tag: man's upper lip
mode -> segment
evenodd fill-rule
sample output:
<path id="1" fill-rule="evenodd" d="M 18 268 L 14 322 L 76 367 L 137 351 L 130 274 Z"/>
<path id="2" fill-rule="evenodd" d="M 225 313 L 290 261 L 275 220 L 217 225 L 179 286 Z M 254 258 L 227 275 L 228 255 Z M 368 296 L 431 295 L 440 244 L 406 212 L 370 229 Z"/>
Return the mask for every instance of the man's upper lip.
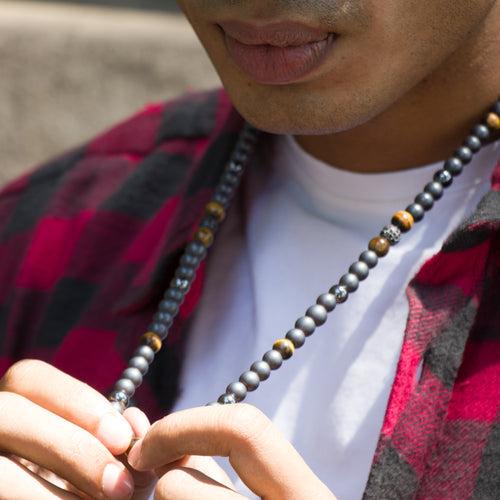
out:
<path id="1" fill-rule="evenodd" d="M 253 24 L 235 20 L 227 20 L 218 23 L 221 28 L 229 35 L 242 43 L 250 45 L 272 45 L 281 47 L 302 45 L 322 40 L 328 37 L 329 33 L 323 29 L 319 29 L 297 22 L 282 22 L 263 25 Z"/>

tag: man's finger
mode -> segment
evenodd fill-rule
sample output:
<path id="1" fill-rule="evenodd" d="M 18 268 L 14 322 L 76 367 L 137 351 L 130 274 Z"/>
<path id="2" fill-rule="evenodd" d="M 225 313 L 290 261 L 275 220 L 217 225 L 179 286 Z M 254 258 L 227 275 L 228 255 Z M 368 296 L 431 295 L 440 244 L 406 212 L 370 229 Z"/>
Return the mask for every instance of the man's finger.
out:
<path id="1" fill-rule="evenodd" d="M 253 406 L 243 403 L 232 405 L 222 405 L 194 408 L 173 413 L 154 423 L 144 439 L 136 443 L 129 454 L 129 463 L 138 470 L 157 468 L 174 461 L 186 455 L 227 456 L 236 472 L 249 488 L 259 496 L 284 498 L 292 492 L 298 496 L 308 497 L 312 490 L 316 496 L 321 492 L 322 498 L 332 498 L 331 492 L 325 486 L 314 474 L 294 448 L 263 413 Z"/>
<path id="2" fill-rule="evenodd" d="M 0 449 L 12 454 L 22 457 L 53 472 L 93 498 L 129 498 L 133 489 L 133 481 L 128 471 L 105 447 L 99 440 L 85 430 L 37 405 L 20 395 L 7 392 L 0 392 L 0 407 L 9 411 L 0 411 Z"/>
<path id="3" fill-rule="evenodd" d="M 155 490 L 155 500 L 172 499 L 181 500 L 204 499 L 231 500 L 241 500 L 246 497 L 209 477 L 202 472 L 198 470 L 185 467 L 176 467 L 165 473 L 159 481 Z"/>
<path id="4" fill-rule="evenodd" d="M 129 446 L 132 436 L 132 430 L 126 419 L 112 408 L 108 400 L 95 389 L 48 364 L 39 360 L 26 359 L 12 365 L 0 381 L 0 390 L 21 395 L 38 405 L 88 431 L 101 441 L 114 455 L 122 454 Z"/>
<path id="5" fill-rule="evenodd" d="M 30 500 L 34 499 L 41 500 L 55 500 L 59 499 L 66 500 L 78 500 L 79 497 L 54 485 L 30 471 L 24 466 L 17 461 L 0 454 L 0 482 L 1 486 L 0 497 L 2 499 Z M 9 496 L 4 496 L 7 491 Z"/>

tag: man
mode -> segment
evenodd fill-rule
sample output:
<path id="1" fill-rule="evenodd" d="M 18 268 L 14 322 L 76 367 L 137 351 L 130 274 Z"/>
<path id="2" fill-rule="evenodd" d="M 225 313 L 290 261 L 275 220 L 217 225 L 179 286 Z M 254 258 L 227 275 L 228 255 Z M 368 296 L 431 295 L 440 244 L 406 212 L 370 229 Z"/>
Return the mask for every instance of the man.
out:
<path id="1" fill-rule="evenodd" d="M 202 42 L 223 82 L 224 89 L 186 94 L 163 105 L 152 105 L 105 134 L 10 183 L 1 193 L 0 332 L 3 375 L 0 396 L 0 481 L 3 498 L 145 498 L 154 490 L 155 498 L 237 498 L 243 495 L 270 498 L 497 498 L 500 487 L 500 318 L 498 309 L 500 248 L 499 168 L 500 4 L 494 0 L 466 0 L 364 2 L 359 0 L 244 2 L 184 0 L 178 2 Z M 296 318 L 340 277 L 397 209 L 404 209 L 488 111 L 488 128 L 475 129 L 483 147 L 432 210 L 380 263 L 361 287 L 280 371 L 248 398 L 249 404 L 206 405 L 293 325 Z M 133 401 L 138 406 L 115 415 L 104 396 L 118 379 L 171 280 L 185 245 L 190 241 L 246 120 L 262 132 L 240 188 L 207 260 L 202 264 L 169 334 Z M 145 438 L 136 443 L 125 458 L 133 434 Z M 300 26 L 270 26 L 278 22 L 299 22 Z M 152 426 L 140 407 L 152 421 L 171 413 Z"/>

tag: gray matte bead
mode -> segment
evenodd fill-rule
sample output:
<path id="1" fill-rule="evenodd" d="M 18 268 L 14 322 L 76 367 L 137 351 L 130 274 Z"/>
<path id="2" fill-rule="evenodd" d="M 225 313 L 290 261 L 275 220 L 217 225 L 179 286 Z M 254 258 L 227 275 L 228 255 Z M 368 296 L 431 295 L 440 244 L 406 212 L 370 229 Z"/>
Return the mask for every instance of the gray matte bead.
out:
<path id="1" fill-rule="evenodd" d="M 175 272 L 175 276 L 178 278 L 188 280 L 190 281 L 194 279 L 195 275 L 195 272 L 193 268 L 185 266 L 180 266 L 182 267 L 177 268 Z"/>
<path id="2" fill-rule="evenodd" d="M 208 215 L 203 218 L 200 223 L 200 227 L 204 227 L 213 230 L 211 231 L 215 231 L 219 228 L 219 223 L 217 219 L 213 216 L 212 215 Z"/>
<path id="3" fill-rule="evenodd" d="M 308 308 L 305 314 L 308 317 L 312 318 L 316 326 L 321 326 L 326 322 L 327 318 L 327 311 L 325 307 L 319 304 L 315 304 Z"/>
<path id="4" fill-rule="evenodd" d="M 440 182 L 432 181 L 434 182 L 430 182 L 424 187 L 424 192 L 428 193 L 435 199 L 433 200 L 438 200 L 442 197 L 443 193 L 443 186 Z"/>
<path id="5" fill-rule="evenodd" d="M 133 367 L 129 367 L 122 372 L 121 378 L 131 380 L 135 386 L 135 387 L 139 387 L 141 385 L 143 378 L 141 373 L 139 369 Z"/>
<path id="6" fill-rule="evenodd" d="M 463 164 L 468 164 L 472 160 L 473 154 L 472 150 L 466 146 L 462 146 L 455 151 L 455 156 L 461 160 Z"/>
<path id="7" fill-rule="evenodd" d="M 147 360 L 142 356 L 135 356 L 129 360 L 129 367 L 138 369 L 142 375 L 144 375 L 148 372 L 149 366 L 149 364 Z"/>
<path id="8" fill-rule="evenodd" d="M 415 222 L 418 222 L 422 220 L 425 212 L 423 206 L 417 203 L 414 203 L 410 205 L 404 209 L 409 212 L 413 217 Z"/>
<path id="9" fill-rule="evenodd" d="M 164 296 L 166 300 L 167 299 L 173 300 L 179 303 L 183 300 L 184 296 L 183 292 L 175 288 L 170 288 L 165 292 Z"/>
<path id="10" fill-rule="evenodd" d="M 482 143 L 487 140 L 490 136 L 490 132 L 487 126 L 486 126 L 482 124 L 477 124 L 473 129 L 473 135 L 477 136 L 481 141 Z"/>
<path id="11" fill-rule="evenodd" d="M 161 312 L 156 312 L 153 317 L 153 321 L 156 323 L 160 323 L 167 326 L 168 327 L 172 325 L 174 319 L 172 314 L 165 312 L 163 312 L 159 311 Z"/>
<path id="12" fill-rule="evenodd" d="M 340 285 L 345 287 L 349 293 L 355 292 L 358 289 L 359 285 L 359 281 L 356 275 L 352 273 L 347 273 L 342 276 L 339 281 Z"/>
<path id="13" fill-rule="evenodd" d="M 166 300 L 162 300 L 159 305 L 159 310 L 162 312 L 168 313 L 172 315 L 173 316 L 177 314 L 179 310 L 179 304 L 177 301 L 170 299 Z"/>
<path id="14" fill-rule="evenodd" d="M 307 316 L 303 316 L 297 320 L 294 326 L 304 332 L 306 336 L 309 336 L 313 334 L 315 330 L 316 326 L 316 324 L 312 317 Z"/>
<path id="15" fill-rule="evenodd" d="M 228 196 L 222 193 L 218 192 L 216 192 L 213 197 L 213 200 L 219 203 L 225 208 L 227 209 L 229 205 L 230 199 Z"/>
<path id="16" fill-rule="evenodd" d="M 364 280 L 368 277 L 369 273 L 369 268 L 368 266 L 365 262 L 361 261 L 357 261 L 359 262 L 354 262 L 349 268 L 349 272 L 353 274 L 357 277 L 359 281 L 363 281 Z"/>
<path id="17" fill-rule="evenodd" d="M 184 253 L 181 258 L 180 261 L 180 265 L 192 268 L 196 268 L 199 264 L 201 259 L 198 257 L 192 254 Z"/>
<path id="18" fill-rule="evenodd" d="M 492 107 L 492 112 L 498 114 L 496 115 L 500 115 L 500 98 Z"/>
<path id="19" fill-rule="evenodd" d="M 359 259 L 362 262 L 366 263 L 369 268 L 373 268 L 377 265 L 378 261 L 378 257 L 376 253 L 374 251 L 370 250 L 366 250 L 360 254 Z"/>
<path id="20" fill-rule="evenodd" d="M 155 355 L 154 351 L 149 346 L 145 345 L 141 345 L 134 351 L 133 356 L 137 356 L 144 357 L 150 365 L 153 362 Z"/>
<path id="21" fill-rule="evenodd" d="M 230 395 L 232 394 L 234 395 L 237 402 L 239 402 L 246 398 L 247 393 L 247 389 L 245 385 L 243 383 L 238 381 L 239 382 L 234 382 L 228 385 L 226 389 L 226 394 Z"/>
<path id="22" fill-rule="evenodd" d="M 334 295 L 330 293 L 326 293 L 321 295 L 320 295 L 317 300 L 317 304 L 321 305 L 328 311 L 326 312 L 330 312 L 334 310 L 336 306 L 336 299 Z"/>
<path id="23" fill-rule="evenodd" d="M 121 414 L 125 411 L 126 408 L 125 407 L 122 403 L 115 401 L 111 401 L 113 402 L 110 402 L 111 407 L 116 411 Z"/>
<path id="24" fill-rule="evenodd" d="M 306 337 L 303 331 L 299 329 L 295 328 L 287 332 L 286 337 L 286 339 L 291 340 L 294 345 L 297 349 L 303 346 L 305 342 L 306 338 Z"/>
<path id="25" fill-rule="evenodd" d="M 232 394 L 222 394 L 218 399 L 218 403 L 221 404 L 234 404 L 236 403 L 236 399 L 234 395 Z"/>
<path id="26" fill-rule="evenodd" d="M 348 297 L 348 291 L 346 287 L 342 285 L 337 284 L 332 287 L 329 292 L 335 295 L 337 303 L 343 303 L 347 301 Z"/>
<path id="27" fill-rule="evenodd" d="M 448 187 L 452 184 L 453 180 L 453 176 L 452 175 L 449 171 L 442 169 L 435 173 L 433 178 L 435 182 L 439 182 L 444 188 Z"/>
<path id="28" fill-rule="evenodd" d="M 120 378 L 116 383 L 113 389 L 117 391 L 121 391 L 125 392 L 130 398 L 135 392 L 136 387 L 134 384 L 130 379 L 126 378 Z"/>
<path id="29" fill-rule="evenodd" d="M 161 323 L 155 322 L 156 323 L 151 323 L 148 328 L 148 331 L 156 333 L 162 338 L 168 333 L 168 329 L 166 325 Z"/>
<path id="30" fill-rule="evenodd" d="M 221 178 L 221 182 L 228 185 L 233 187 L 233 188 L 238 185 L 240 178 L 239 176 L 234 174 L 234 173 L 226 171 L 227 172 L 224 172 Z"/>
<path id="31" fill-rule="evenodd" d="M 480 140 L 477 136 L 473 135 L 469 135 L 465 140 L 464 142 L 465 146 L 469 148 L 472 152 L 476 153 L 477 152 L 481 149 L 482 145 Z"/>
<path id="32" fill-rule="evenodd" d="M 427 211 L 431 209 L 433 207 L 434 203 L 434 198 L 428 193 L 423 192 L 418 194 L 415 198 L 415 203 L 419 204 L 420 205 Z"/>
<path id="33" fill-rule="evenodd" d="M 271 371 L 271 369 L 269 365 L 266 361 L 260 360 L 255 362 L 251 365 L 250 370 L 256 373 L 261 381 L 267 380 L 269 378 Z"/>
<path id="34" fill-rule="evenodd" d="M 464 164 L 459 158 L 453 157 L 446 161 L 443 168 L 448 171 L 455 177 L 461 174 L 463 170 Z"/>
<path id="35" fill-rule="evenodd" d="M 248 391 L 253 391 L 257 389 L 260 383 L 260 377 L 255 371 L 249 370 L 241 374 L 239 381 L 245 385 Z"/>
<path id="36" fill-rule="evenodd" d="M 186 253 L 199 257 L 203 259 L 206 255 L 207 254 L 207 250 L 205 246 L 198 242 L 194 241 L 189 243 L 186 247 Z"/>
<path id="37" fill-rule="evenodd" d="M 275 370 L 279 368 L 282 364 L 283 360 L 281 353 L 273 349 L 271 349 L 265 353 L 262 359 L 269 364 L 271 370 Z"/>
<path id="38" fill-rule="evenodd" d="M 231 160 L 228 165 L 227 169 L 228 171 L 236 174 L 240 174 L 242 173 L 244 169 L 243 165 L 241 165 L 241 163 Z"/>

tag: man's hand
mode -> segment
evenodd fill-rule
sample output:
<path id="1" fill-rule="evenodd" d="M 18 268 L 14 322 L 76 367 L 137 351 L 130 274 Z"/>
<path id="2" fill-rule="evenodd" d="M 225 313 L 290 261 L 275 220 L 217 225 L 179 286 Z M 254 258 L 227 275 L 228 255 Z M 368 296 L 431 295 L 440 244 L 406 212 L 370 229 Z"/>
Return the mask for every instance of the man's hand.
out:
<path id="1" fill-rule="evenodd" d="M 113 456 L 123 454 L 129 446 L 134 431 L 143 436 L 149 427 L 147 418 L 132 412 L 128 419 L 113 410 L 106 398 L 86 384 L 71 377 L 48 364 L 37 360 L 23 360 L 13 365 L 0 381 L 0 498 L 33 499 L 75 498 L 120 499 L 131 498 L 134 485 L 134 478 L 121 461 Z M 49 471 L 59 479 L 53 481 Z"/>
<path id="2" fill-rule="evenodd" d="M 298 453 L 266 416 L 254 406 L 239 403 L 234 405 L 222 405 L 194 408 L 173 413 L 154 423 L 144 438 L 135 444 L 128 456 L 129 463 L 137 470 L 154 470 L 159 477 L 155 492 L 155 500 L 166 499 L 185 500 L 195 498 L 199 500 L 216 498 L 221 500 L 243 498 L 235 489 L 228 477 L 210 456 L 226 456 L 242 481 L 258 496 L 269 500 L 296 499 L 334 500 L 336 498 L 311 470 Z"/>

